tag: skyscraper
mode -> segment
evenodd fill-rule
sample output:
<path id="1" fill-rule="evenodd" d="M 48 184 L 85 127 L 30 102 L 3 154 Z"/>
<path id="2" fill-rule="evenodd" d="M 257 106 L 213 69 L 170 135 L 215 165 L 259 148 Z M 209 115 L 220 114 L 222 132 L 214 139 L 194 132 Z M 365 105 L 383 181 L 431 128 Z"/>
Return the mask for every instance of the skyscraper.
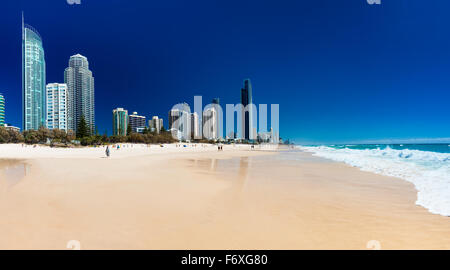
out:
<path id="1" fill-rule="evenodd" d="M 113 111 L 113 135 L 127 136 L 128 120 L 128 111 L 123 109 L 124 108 L 118 108 L 114 110 Z"/>
<path id="2" fill-rule="evenodd" d="M 146 126 L 146 118 L 147 117 L 138 115 L 137 112 L 133 112 L 133 114 L 131 115 L 129 115 L 129 125 L 131 126 L 132 132 L 137 133 L 142 133 Z"/>
<path id="3" fill-rule="evenodd" d="M 72 130 L 76 132 L 81 116 L 83 115 L 90 130 L 91 134 L 94 133 L 95 127 L 95 111 L 94 78 L 91 71 L 89 69 L 89 63 L 86 57 L 79 54 L 70 57 L 69 62 L 69 67 L 66 68 L 64 74 L 64 79 L 68 89 L 67 107 L 68 117 L 68 129 Z"/>
<path id="4" fill-rule="evenodd" d="M 164 128 L 163 119 L 161 118 L 159 118 L 159 132 L 158 133 Z"/>
<path id="5" fill-rule="evenodd" d="M 4 97 L 0 92 L 0 126 L 4 126 L 5 124 L 5 101 Z"/>
<path id="6" fill-rule="evenodd" d="M 216 140 L 222 137 L 221 130 L 222 132 L 221 123 L 222 111 L 219 102 L 219 98 L 214 98 L 211 104 L 205 107 L 203 114 L 203 137 L 210 140 Z"/>
<path id="7" fill-rule="evenodd" d="M 191 138 L 196 139 L 200 136 L 200 129 L 199 120 L 199 116 L 197 112 L 193 112 L 191 115 Z"/>
<path id="8" fill-rule="evenodd" d="M 46 90 L 47 101 L 46 99 L 47 108 L 46 119 L 47 129 L 58 129 L 68 131 L 67 122 L 67 85 L 58 83 L 52 83 L 47 85 Z"/>
<path id="9" fill-rule="evenodd" d="M 220 104 L 220 98 L 213 98 L 212 100 L 212 104 Z"/>
<path id="10" fill-rule="evenodd" d="M 22 108 L 23 112 L 22 119 L 23 130 L 37 129 L 41 126 L 45 126 L 46 111 L 45 104 L 46 96 L 45 98 L 46 75 L 45 57 L 44 52 L 42 39 L 38 32 L 32 27 L 24 23 L 24 19 L 22 14 Z"/>
<path id="11" fill-rule="evenodd" d="M 203 113 L 203 137 L 209 140 L 216 140 L 220 138 L 221 137 L 219 133 L 219 112 L 217 108 L 218 107 L 212 106 L 205 108 L 205 109 Z"/>
<path id="12" fill-rule="evenodd" d="M 244 82 L 244 86 L 241 90 L 241 104 L 243 105 L 242 120 L 242 125 L 243 139 L 248 140 L 253 139 L 253 112 L 251 107 L 249 106 L 246 111 L 246 109 L 247 105 L 252 104 L 253 104 L 252 99 L 252 86 L 250 80 L 251 79 L 245 79 Z"/>
<path id="13" fill-rule="evenodd" d="M 173 137 L 179 140 L 189 140 L 191 137 L 191 119 L 190 106 L 186 103 L 181 103 L 175 105 L 169 112 L 169 127 Z"/>
<path id="14" fill-rule="evenodd" d="M 159 116 L 152 116 L 154 117 L 150 120 L 149 121 L 149 127 L 151 131 L 154 131 L 158 133 L 158 135 L 163 127 L 163 119 L 158 117 Z"/>

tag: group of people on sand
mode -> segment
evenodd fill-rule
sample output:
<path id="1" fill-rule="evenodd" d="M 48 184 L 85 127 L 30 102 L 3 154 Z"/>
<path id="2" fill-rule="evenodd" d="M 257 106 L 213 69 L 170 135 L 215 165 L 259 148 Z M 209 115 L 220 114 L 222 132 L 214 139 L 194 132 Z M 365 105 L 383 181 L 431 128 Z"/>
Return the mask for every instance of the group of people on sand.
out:
<path id="1" fill-rule="evenodd" d="M 107 158 L 109 158 L 111 154 L 110 146 L 108 145 L 106 147 L 105 154 Z M 117 151 L 118 150 L 122 147 L 118 144 L 117 145 L 113 145 L 111 146 L 114 150 L 114 147 Z M 218 147 L 218 151 L 223 151 L 223 144 L 218 144 L 217 147 Z M 176 147 L 187 147 L 187 145 L 185 144 L 176 144 Z M 194 145 L 190 145 L 193 147 L 197 147 L 197 145 L 195 143 Z M 165 146 L 161 144 L 160 147 L 164 147 Z M 205 147 L 205 145 L 203 144 L 200 146 Z M 132 145 L 131 147 L 133 147 Z"/>

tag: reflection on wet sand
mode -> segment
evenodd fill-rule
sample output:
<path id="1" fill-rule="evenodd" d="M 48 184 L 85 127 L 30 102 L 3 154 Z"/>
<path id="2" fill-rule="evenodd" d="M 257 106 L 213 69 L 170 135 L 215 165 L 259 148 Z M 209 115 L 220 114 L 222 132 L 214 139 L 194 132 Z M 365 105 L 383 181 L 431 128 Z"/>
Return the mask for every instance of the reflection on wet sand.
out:
<path id="1" fill-rule="evenodd" d="M 29 166 L 25 162 L 18 160 L 0 160 L 0 186 L 1 190 L 3 190 L 11 188 L 20 182 L 28 174 Z"/>
<path id="2" fill-rule="evenodd" d="M 243 192 L 245 188 L 249 178 L 249 169 L 251 162 L 251 157 L 244 157 L 229 159 L 190 159 L 191 166 L 196 168 L 200 170 L 200 173 L 212 173 L 226 176 L 226 179 L 233 179 L 232 181 L 231 190 L 235 193 L 239 193 Z"/>
<path id="3" fill-rule="evenodd" d="M 233 189 L 236 191 L 243 192 L 248 181 L 249 177 L 249 166 L 251 159 L 248 158 L 250 157 L 242 157 L 240 158 L 238 176 L 236 180 L 237 181 L 234 181 Z"/>

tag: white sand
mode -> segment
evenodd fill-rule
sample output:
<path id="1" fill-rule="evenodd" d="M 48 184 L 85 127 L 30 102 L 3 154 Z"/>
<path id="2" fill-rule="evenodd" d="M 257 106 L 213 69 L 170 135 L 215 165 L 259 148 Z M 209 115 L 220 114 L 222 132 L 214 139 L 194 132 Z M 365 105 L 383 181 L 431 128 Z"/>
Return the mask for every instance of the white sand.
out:
<path id="1" fill-rule="evenodd" d="M 111 151 L 112 158 L 104 158 L 104 148 L 64 149 L 53 149 L 46 147 L 24 148 L 20 145 L 0 145 L 0 158 L 10 158 L 0 162 L 0 249 L 65 249 L 69 240 L 79 240 L 82 249 L 366 249 L 368 242 L 375 239 L 382 249 L 450 249 L 450 218 L 432 214 L 415 204 L 416 192 L 411 184 L 401 180 L 363 172 L 342 164 L 327 162 L 307 154 L 300 154 L 300 161 L 281 160 L 274 151 L 250 150 L 250 146 L 225 146 L 223 152 L 218 152 L 215 146 L 179 148 L 173 145 L 144 147 L 135 145 Z"/>

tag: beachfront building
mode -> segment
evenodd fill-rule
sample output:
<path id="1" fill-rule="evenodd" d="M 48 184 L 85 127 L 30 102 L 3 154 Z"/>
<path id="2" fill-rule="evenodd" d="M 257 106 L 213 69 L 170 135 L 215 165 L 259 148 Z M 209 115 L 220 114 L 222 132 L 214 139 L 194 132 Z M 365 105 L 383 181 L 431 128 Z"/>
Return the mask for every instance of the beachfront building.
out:
<path id="1" fill-rule="evenodd" d="M 41 37 L 37 30 L 30 26 L 25 24 L 23 16 L 22 17 L 22 118 L 23 130 L 36 130 L 45 125 L 46 112 L 45 105 L 46 69 L 43 42 Z"/>
<path id="2" fill-rule="evenodd" d="M 149 121 L 149 127 L 152 132 L 155 132 L 159 134 L 163 127 L 163 119 L 158 117 L 159 116 L 152 116 L 154 117 L 150 120 Z"/>
<path id="3" fill-rule="evenodd" d="M 197 112 L 193 112 L 191 115 L 191 138 L 196 139 L 202 138 L 200 136 L 200 129 L 199 116 Z"/>
<path id="4" fill-rule="evenodd" d="M 127 134 L 128 123 L 129 119 L 128 115 L 128 111 L 123 109 L 124 108 L 118 108 L 114 110 L 113 111 L 113 135 L 118 136 L 126 136 Z"/>
<path id="5" fill-rule="evenodd" d="M 4 126 L 5 124 L 5 101 L 4 97 L 0 92 L 0 126 Z"/>
<path id="6" fill-rule="evenodd" d="M 191 136 L 191 129 L 190 108 L 187 103 L 181 103 L 175 105 L 169 112 L 169 127 L 173 137 L 181 141 L 190 140 Z"/>
<path id="7" fill-rule="evenodd" d="M 206 106 L 203 112 L 203 137 L 209 140 L 217 140 L 223 138 L 221 133 L 222 129 L 221 123 L 222 117 L 222 110 L 219 103 L 219 98 L 213 98 L 212 103 Z"/>
<path id="8" fill-rule="evenodd" d="M 272 143 L 273 139 L 272 141 L 272 137 L 273 133 L 272 130 L 269 132 L 259 132 L 257 136 L 257 140 L 258 142 L 267 143 Z"/>
<path id="9" fill-rule="evenodd" d="M 254 138 L 254 133 L 253 135 L 254 130 L 253 123 L 253 111 L 252 109 L 247 107 L 249 104 L 253 104 L 252 99 L 252 86 L 250 80 L 251 79 L 245 79 L 244 82 L 244 86 L 241 90 L 241 104 L 243 105 L 242 118 L 242 138 L 246 140 L 249 140 Z"/>
<path id="10" fill-rule="evenodd" d="M 129 124 L 133 133 L 142 133 L 146 127 L 146 117 L 144 116 L 138 115 L 138 113 L 136 112 L 132 112 L 134 113 L 128 116 L 129 120 Z"/>
<path id="11" fill-rule="evenodd" d="M 95 129 L 95 113 L 94 78 L 92 73 L 89 69 L 89 63 L 87 57 L 77 54 L 70 57 L 69 61 L 69 65 L 65 70 L 64 75 L 64 79 L 68 89 L 67 102 L 67 113 L 68 129 L 76 132 L 81 116 L 85 116 L 84 117 L 91 134 L 93 134 Z"/>
<path id="12" fill-rule="evenodd" d="M 11 131 L 20 132 L 20 128 L 18 127 L 12 126 L 8 124 L 4 124 L 3 126 L 7 129 L 5 130 Z"/>
<path id="13" fill-rule="evenodd" d="M 219 138 L 218 129 L 218 111 L 216 107 L 212 106 L 208 106 L 204 109 L 203 114 L 203 136 L 205 139 L 212 140 L 216 140 Z"/>
<path id="14" fill-rule="evenodd" d="M 46 125 L 48 129 L 59 129 L 68 132 L 67 119 L 67 85 L 59 83 L 51 83 L 46 85 L 46 95 L 47 99 L 46 101 L 47 107 L 46 118 Z"/>

